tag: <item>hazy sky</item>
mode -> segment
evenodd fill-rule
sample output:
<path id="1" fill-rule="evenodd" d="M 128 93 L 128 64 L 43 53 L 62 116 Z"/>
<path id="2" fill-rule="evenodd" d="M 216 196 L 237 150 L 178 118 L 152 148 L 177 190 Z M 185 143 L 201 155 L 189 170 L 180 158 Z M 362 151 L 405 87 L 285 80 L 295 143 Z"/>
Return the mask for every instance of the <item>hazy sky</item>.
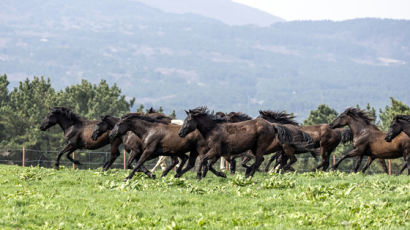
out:
<path id="1" fill-rule="evenodd" d="M 251 6 L 270 13 L 286 20 L 318 20 L 322 19 L 339 20 L 343 20 L 355 18 L 372 17 L 383 18 L 406 19 L 410 19 L 410 0 L 233 0 L 233 1 Z"/>

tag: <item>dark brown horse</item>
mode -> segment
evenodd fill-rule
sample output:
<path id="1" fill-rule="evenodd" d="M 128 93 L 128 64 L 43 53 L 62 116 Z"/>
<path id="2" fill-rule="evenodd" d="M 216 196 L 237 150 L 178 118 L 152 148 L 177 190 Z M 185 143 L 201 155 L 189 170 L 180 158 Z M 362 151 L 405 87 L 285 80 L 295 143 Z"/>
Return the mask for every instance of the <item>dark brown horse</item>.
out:
<path id="1" fill-rule="evenodd" d="M 227 159 L 230 165 L 230 170 L 232 174 L 235 174 L 236 170 L 236 160 L 237 158 L 241 158 L 241 165 L 245 168 L 250 168 L 247 164 L 250 160 L 254 158 L 254 156 L 250 150 L 249 150 L 245 152 L 244 153 L 232 156 Z M 229 122 L 233 123 L 245 121 L 249 120 L 253 120 L 252 119 L 249 115 L 239 112 L 231 112 L 228 114 L 226 114 L 222 112 L 218 112 L 214 115 L 224 118 Z"/>
<path id="2" fill-rule="evenodd" d="M 55 165 L 58 170 L 59 166 L 61 157 L 65 152 L 68 159 L 75 164 L 80 164 L 79 160 L 73 160 L 70 153 L 78 149 L 89 149 L 91 150 L 100 148 L 110 143 L 107 133 L 102 134 L 99 138 L 94 141 L 91 138 L 92 133 L 98 121 L 91 121 L 81 117 L 77 115 L 69 109 L 64 107 L 55 107 L 50 109 L 50 111 L 47 115 L 43 120 L 40 127 L 41 130 L 44 131 L 53 126 L 57 124 L 60 126 L 64 133 L 65 140 L 69 143 L 59 153 Z M 112 154 L 119 154 L 118 148 L 121 143 L 119 140 L 111 143 L 111 150 Z"/>
<path id="3" fill-rule="evenodd" d="M 271 158 L 270 162 L 268 162 L 267 169 L 270 163 L 275 159 L 279 159 L 282 161 L 279 161 L 282 168 L 286 170 L 291 169 L 291 165 L 297 161 L 295 154 L 310 152 L 316 160 L 316 151 L 314 141 L 309 133 L 303 131 L 296 121 L 294 121 L 294 117 L 284 112 L 276 112 L 266 110 L 268 111 L 259 111 L 260 114 L 259 117 L 273 123 L 281 124 L 285 127 L 291 132 L 293 139 L 293 143 L 301 143 L 296 145 L 292 148 L 286 145 L 283 147 L 285 151 L 280 151 L 280 154 L 274 154 Z M 290 158 L 290 162 L 286 163 L 288 158 Z M 280 159 L 279 157 L 281 153 L 283 155 Z"/>
<path id="4" fill-rule="evenodd" d="M 120 141 L 124 146 L 125 150 L 130 153 L 130 157 L 128 158 L 127 165 L 127 169 L 132 169 L 131 164 L 133 160 L 141 155 L 142 151 L 142 143 L 140 138 L 131 132 L 127 132 L 126 134 L 113 140 L 112 143 L 118 143 L 117 139 L 120 139 Z M 100 136 L 112 130 L 115 125 L 120 119 L 119 118 L 107 115 L 101 117 L 101 121 L 97 123 L 94 130 L 92 134 L 92 139 L 97 140 L 99 136 Z M 118 157 L 120 155 L 119 152 L 113 152 L 110 159 L 105 163 L 103 167 L 103 171 L 108 170 L 113 163 Z M 141 171 L 145 173 L 148 177 L 156 178 L 153 174 L 142 165 Z M 160 119 L 160 117 L 156 117 Z"/>
<path id="5" fill-rule="evenodd" d="M 402 132 L 406 133 L 410 138 L 410 115 L 396 115 L 393 120 L 390 126 L 386 135 L 385 140 L 388 142 L 390 142 L 397 136 Z M 406 168 L 407 166 L 405 163 L 404 165 L 400 171 L 400 175 Z"/>
<path id="6" fill-rule="evenodd" d="M 392 159 L 402 157 L 407 163 L 408 173 L 410 176 L 410 138 L 404 133 L 399 134 L 392 142 L 386 142 L 385 140 L 386 134 L 378 129 L 372 122 L 374 118 L 364 111 L 356 108 L 348 108 L 333 121 L 330 125 L 331 128 L 336 128 L 348 125 L 353 134 L 353 143 L 354 149 L 344 156 L 335 164 L 333 168 L 336 169 L 343 160 L 350 157 L 359 157 L 356 164 L 359 165 L 364 155 L 368 155 L 369 157 L 366 164 L 362 170 L 364 172 L 369 167 L 373 160 L 377 158 L 384 159 Z"/>
<path id="7" fill-rule="evenodd" d="M 97 123 L 94 130 L 92 134 L 92 140 L 96 141 L 95 140 L 102 135 L 107 132 L 111 131 L 115 124 L 121 119 L 119 118 L 108 115 L 101 117 L 101 121 Z M 120 140 L 124 145 L 127 152 L 131 151 L 131 155 L 135 155 L 135 156 L 139 157 L 142 152 L 142 144 L 140 139 L 136 135 L 129 131 L 126 135 L 121 136 Z M 156 119 L 170 123 L 172 119 L 163 114 L 158 112 L 151 108 L 146 115 L 154 119 Z M 105 163 L 103 167 L 103 171 L 108 170 L 113 163 L 118 157 L 120 155 L 119 152 L 112 152 L 110 160 Z M 127 168 L 130 169 L 132 168 L 130 159 L 134 159 L 130 157 L 127 163 Z M 147 173 L 146 167 L 141 167 L 142 171 Z M 118 141 L 116 139 L 111 142 L 117 143 Z"/>
<path id="8" fill-rule="evenodd" d="M 206 150 L 206 144 L 203 138 L 199 132 L 194 132 L 184 138 L 178 137 L 178 131 L 181 126 L 171 124 L 150 118 L 150 117 L 134 113 L 123 116 L 120 121 L 116 123 L 110 134 L 110 138 L 114 139 L 125 134 L 129 131 L 131 131 L 137 135 L 141 140 L 143 144 L 143 152 L 138 161 L 133 171 L 129 175 L 126 180 L 131 179 L 138 169 L 148 160 L 153 159 L 161 155 L 166 156 L 173 156 L 178 157 L 182 160 L 176 172 L 176 177 L 180 177 L 185 172 L 194 166 L 195 160 L 200 153 L 203 154 Z M 182 169 L 188 157 L 185 153 L 190 152 L 190 160 L 187 167 L 183 171 Z M 174 167 L 179 161 L 174 161 L 170 167 Z M 163 175 L 168 173 L 164 171 Z"/>
<path id="9" fill-rule="evenodd" d="M 213 170 L 212 165 L 222 156 L 233 156 L 251 150 L 255 158 L 254 164 L 247 169 L 245 175 L 247 178 L 253 175 L 263 160 L 263 156 L 266 152 L 270 152 L 270 148 L 277 138 L 284 143 L 290 143 L 291 139 L 286 130 L 279 125 L 272 124 L 265 120 L 260 118 L 236 123 L 230 123 L 225 119 L 210 113 L 206 107 L 200 107 L 192 110 L 186 111 L 187 116 L 179 132 L 179 136 L 184 137 L 197 130 L 203 135 L 206 140 L 209 149 L 207 153 L 200 158 L 197 179 L 199 180 L 206 175 L 207 169 Z M 205 168 L 204 172 L 200 172 L 202 168 Z"/>

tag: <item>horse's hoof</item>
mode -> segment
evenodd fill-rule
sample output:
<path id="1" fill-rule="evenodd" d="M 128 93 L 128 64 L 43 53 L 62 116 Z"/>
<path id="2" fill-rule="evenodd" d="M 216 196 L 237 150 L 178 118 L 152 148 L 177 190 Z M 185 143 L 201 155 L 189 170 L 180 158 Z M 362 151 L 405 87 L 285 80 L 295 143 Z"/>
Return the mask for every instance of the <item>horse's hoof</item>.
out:
<path id="1" fill-rule="evenodd" d="M 150 177 L 155 180 L 156 178 L 156 174 L 155 176 L 154 174 Z"/>
<path id="2" fill-rule="evenodd" d="M 126 177 L 124 180 L 124 182 L 126 182 L 130 180 L 131 178 Z"/>
<path id="3" fill-rule="evenodd" d="M 58 164 L 55 164 L 54 167 L 55 170 L 59 170 L 60 168 Z"/>
<path id="4" fill-rule="evenodd" d="M 220 172 L 219 175 L 221 177 L 226 178 L 227 177 L 225 173 Z"/>
<path id="5" fill-rule="evenodd" d="M 182 176 L 179 174 L 175 174 L 174 178 L 180 178 Z"/>

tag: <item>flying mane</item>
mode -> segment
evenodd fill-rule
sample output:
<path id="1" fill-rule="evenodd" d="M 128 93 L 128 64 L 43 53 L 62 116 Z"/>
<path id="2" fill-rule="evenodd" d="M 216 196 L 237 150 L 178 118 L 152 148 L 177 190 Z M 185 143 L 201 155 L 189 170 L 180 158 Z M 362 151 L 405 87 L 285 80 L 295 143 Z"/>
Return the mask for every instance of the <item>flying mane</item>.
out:
<path id="1" fill-rule="evenodd" d="M 375 119 L 369 112 L 356 108 L 347 108 L 344 113 L 347 115 L 348 115 L 357 120 L 363 120 L 365 121 L 367 125 L 374 125 L 373 122 Z"/>
<path id="2" fill-rule="evenodd" d="M 86 120 L 86 119 L 81 117 L 73 112 L 70 108 L 64 107 L 54 107 L 50 109 L 50 111 L 55 113 L 57 112 L 63 115 L 69 119 L 70 121 L 77 122 L 81 122 Z"/>
<path id="3" fill-rule="evenodd" d="M 260 110 L 259 112 L 260 114 L 259 118 L 260 117 L 269 121 L 277 123 L 286 124 L 290 124 L 294 125 L 299 126 L 298 122 L 297 122 L 294 120 L 295 116 L 288 114 L 287 113 L 283 111 L 281 112 L 277 112 L 269 110 L 265 110 L 265 111 Z"/>
<path id="4" fill-rule="evenodd" d="M 162 120 L 152 118 L 148 116 L 143 115 L 139 113 L 130 113 L 123 115 L 121 118 L 121 120 L 138 119 L 146 121 L 153 123 L 158 123 L 167 124 L 169 123 Z"/>
<path id="5" fill-rule="evenodd" d="M 202 106 L 204 107 L 198 107 L 194 109 L 190 110 L 189 111 L 189 112 L 191 115 L 196 117 L 205 116 L 218 123 L 220 123 L 227 122 L 227 121 L 226 117 L 222 117 L 214 114 L 213 111 L 211 114 L 209 111 L 206 106 Z"/>
<path id="6" fill-rule="evenodd" d="M 410 115 L 396 115 L 394 118 L 394 120 L 396 120 L 400 119 L 405 121 L 410 122 Z"/>
<path id="7" fill-rule="evenodd" d="M 239 112 L 232 112 L 226 115 L 226 116 L 228 120 L 229 121 L 234 122 L 238 122 L 243 121 L 252 120 L 252 118 L 246 114 Z"/>

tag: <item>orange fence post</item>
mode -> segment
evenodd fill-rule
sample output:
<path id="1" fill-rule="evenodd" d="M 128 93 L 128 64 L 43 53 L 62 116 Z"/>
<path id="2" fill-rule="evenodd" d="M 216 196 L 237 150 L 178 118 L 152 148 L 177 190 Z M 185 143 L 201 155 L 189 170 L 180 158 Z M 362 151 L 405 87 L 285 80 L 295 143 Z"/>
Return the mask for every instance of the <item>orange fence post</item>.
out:
<path id="1" fill-rule="evenodd" d="M 25 164 L 25 148 L 23 145 L 22 154 L 22 165 L 24 168 Z"/>
<path id="2" fill-rule="evenodd" d="M 390 176 L 391 174 L 391 161 L 389 158 L 388 163 L 388 172 Z"/>
<path id="3" fill-rule="evenodd" d="M 229 160 L 225 160 L 225 170 L 228 171 L 230 166 L 229 162 L 227 161 Z"/>
<path id="4" fill-rule="evenodd" d="M 75 159 L 75 152 L 73 152 L 72 155 L 73 161 Z M 75 163 L 73 162 L 73 166 L 72 166 L 74 170 L 75 168 Z"/>
<path id="5" fill-rule="evenodd" d="M 334 154 L 333 157 L 333 167 L 336 163 L 336 159 Z"/>
<path id="6" fill-rule="evenodd" d="M 125 171 L 126 167 L 126 152 L 124 148 L 123 153 L 123 168 Z"/>

